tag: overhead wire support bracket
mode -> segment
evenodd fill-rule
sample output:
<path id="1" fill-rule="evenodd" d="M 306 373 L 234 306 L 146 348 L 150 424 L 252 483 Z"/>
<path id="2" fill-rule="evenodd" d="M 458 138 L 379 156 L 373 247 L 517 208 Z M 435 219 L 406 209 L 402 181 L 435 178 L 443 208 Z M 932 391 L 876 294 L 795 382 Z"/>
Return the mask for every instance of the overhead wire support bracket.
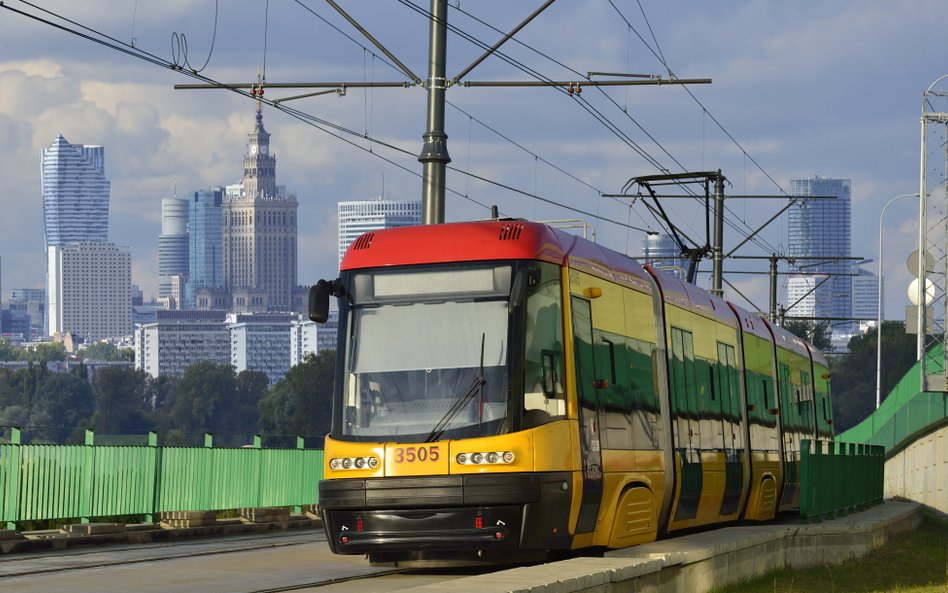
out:
<path id="1" fill-rule="evenodd" d="M 405 65 L 400 61 L 354 19 L 332 0 L 325 1 L 334 9 L 364 36 L 368 40 L 374 45 L 388 58 L 394 62 L 399 69 L 408 76 L 410 80 L 417 84 L 421 83 L 421 78 L 416 75 Z"/>
<path id="2" fill-rule="evenodd" d="M 518 32 L 554 2 L 556 0 L 547 0 L 544 4 L 537 9 L 523 21 L 488 49 L 472 63 L 452 79 L 448 84 L 448 86 L 456 85 L 461 79 L 509 40 Z"/>
<path id="3" fill-rule="evenodd" d="M 683 255 L 688 256 L 689 262 L 687 281 L 694 284 L 698 261 L 713 253 L 718 253 L 720 249 L 712 248 L 711 237 L 710 202 L 710 182 L 715 181 L 715 195 L 723 191 L 724 177 L 719 170 L 698 172 L 672 173 L 641 176 L 632 178 L 622 187 L 623 194 L 609 194 L 604 197 L 629 198 L 639 197 L 628 195 L 628 191 L 634 186 L 644 187 L 654 201 L 660 216 L 671 232 Z M 700 246 L 694 241 L 689 239 L 696 247 L 687 247 L 683 241 L 676 226 L 672 222 L 660 201 L 654 187 L 675 185 L 684 189 L 686 185 L 697 183 L 703 184 L 706 219 L 706 238 L 704 246 Z M 719 256 L 715 256 L 715 276 L 718 277 L 720 268 Z M 695 199 L 695 195 L 670 195 L 665 197 Z M 642 202 L 651 210 L 655 212 L 643 196 Z M 720 236 L 719 224 L 715 224 L 716 235 Z"/>

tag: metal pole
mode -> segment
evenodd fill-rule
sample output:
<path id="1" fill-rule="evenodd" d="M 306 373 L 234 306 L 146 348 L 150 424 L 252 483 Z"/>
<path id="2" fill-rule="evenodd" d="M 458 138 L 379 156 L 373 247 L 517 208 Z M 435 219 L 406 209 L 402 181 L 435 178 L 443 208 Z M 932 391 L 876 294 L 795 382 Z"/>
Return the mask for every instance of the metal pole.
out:
<path id="1" fill-rule="evenodd" d="M 772 323 L 777 323 L 777 268 L 777 264 L 778 258 L 775 253 L 770 258 L 770 268 L 769 273 L 770 277 L 769 304 L 769 318 Z"/>
<path id="2" fill-rule="evenodd" d="M 445 74 L 447 24 L 447 0 L 431 0 L 431 14 L 429 38 L 429 61 L 427 115 L 427 129 L 422 150 L 418 159 L 423 165 L 422 207 L 424 224 L 434 224 L 443 223 L 445 219 L 445 189 L 446 165 L 451 161 L 447 149 L 447 136 L 444 130 L 445 98 L 446 81 Z"/>
<path id="3" fill-rule="evenodd" d="M 923 93 L 921 124 L 919 216 L 918 278 L 917 299 L 918 304 L 917 323 L 917 359 L 919 363 L 919 392 L 926 392 L 925 344 L 926 338 L 925 333 L 927 329 L 925 316 L 926 308 L 926 275 L 925 264 L 927 252 L 926 237 L 926 212 L 927 208 L 926 191 L 926 129 L 927 125 L 925 116 L 927 91 Z"/>
<path id="4" fill-rule="evenodd" d="M 880 408 L 881 400 L 881 371 L 882 349 L 882 324 L 884 319 L 883 306 L 883 219 L 886 209 L 894 202 L 899 199 L 912 196 L 916 196 L 918 194 L 904 194 L 891 198 L 884 206 L 880 214 L 879 225 L 879 242 L 878 275 L 877 274 L 878 286 L 877 317 L 877 354 L 876 377 L 876 409 Z"/>
<path id="5" fill-rule="evenodd" d="M 719 169 L 715 181 L 714 206 L 714 234 L 713 257 L 712 286 L 711 293 L 719 297 L 723 297 L 722 281 L 723 257 L 724 183 L 724 178 Z"/>

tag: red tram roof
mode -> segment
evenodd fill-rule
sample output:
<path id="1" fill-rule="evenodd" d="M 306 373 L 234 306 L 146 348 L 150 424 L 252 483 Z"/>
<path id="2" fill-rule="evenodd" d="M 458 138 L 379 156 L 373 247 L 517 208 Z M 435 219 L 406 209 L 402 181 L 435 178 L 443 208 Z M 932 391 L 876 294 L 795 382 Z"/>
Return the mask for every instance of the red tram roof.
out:
<path id="1" fill-rule="evenodd" d="M 394 228 L 365 233 L 350 245 L 342 261 L 341 270 L 433 263 L 514 259 L 536 259 L 562 265 L 572 237 L 541 224 L 516 221 L 485 221 L 441 224 Z"/>
<path id="2" fill-rule="evenodd" d="M 624 255 L 567 232 L 543 224 L 524 221 L 479 221 L 394 228 L 366 233 L 351 244 L 342 261 L 341 270 L 418 264 L 515 259 L 528 259 L 545 261 L 583 271 L 602 278 L 649 293 L 651 289 L 647 274 L 639 263 Z"/>

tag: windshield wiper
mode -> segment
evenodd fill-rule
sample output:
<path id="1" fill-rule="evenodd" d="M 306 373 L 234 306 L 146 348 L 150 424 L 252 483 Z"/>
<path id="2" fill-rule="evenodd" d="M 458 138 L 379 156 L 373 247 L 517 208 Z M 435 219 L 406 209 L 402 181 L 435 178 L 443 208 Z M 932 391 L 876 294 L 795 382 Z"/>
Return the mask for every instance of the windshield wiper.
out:
<path id="1" fill-rule="evenodd" d="M 450 422 L 457 414 L 477 393 L 482 393 L 483 387 L 486 383 L 484 376 L 484 354 L 486 333 L 482 333 L 482 339 L 480 360 L 479 373 L 474 379 L 473 383 L 469 389 L 462 397 L 455 401 L 451 407 L 439 421 L 425 440 L 425 442 L 433 442 L 439 439 L 447 427 Z"/>

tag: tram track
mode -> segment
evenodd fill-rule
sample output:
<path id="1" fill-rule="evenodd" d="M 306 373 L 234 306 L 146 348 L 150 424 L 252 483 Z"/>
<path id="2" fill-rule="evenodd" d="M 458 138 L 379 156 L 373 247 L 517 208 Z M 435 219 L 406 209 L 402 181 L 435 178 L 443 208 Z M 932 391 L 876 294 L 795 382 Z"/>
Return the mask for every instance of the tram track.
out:
<path id="1" fill-rule="evenodd" d="M 86 550 L 38 555 L 26 554 L 16 557 L 8 557 L 0 559 L 0 580 L 17 577 L 132 565 L 206 556 L 215 556 L 228 554 L 297 546 L 310 544 L 323 538 L 319 537 L 294 541 L 261 542 L 265 536 L 254 538 L 241 538 L 237 540 L 221 540 L 201 541 L 154 544 L 146 546 L 132 546 L 110 547 L 106 549 Z M 81 560 L 96 556 L 126 552 L 151 553 L 177 548 L 186 547 L 187 551 L 156 556 L 95 561 L 54 566 L 36 566 L 45 561 L 54 561 L 59 564 L 73 560 Z M 224 544 L 239 544 L 221 549 L 199 549 L 205 547 Z M 7 567 L 16 567 L 18 564 L 24 569 L 7 570 Z M 249 545 L 238 545 L 243 541 Z"/>
<path id="2" fill-rule="evenodd" d="M 306 583 L 302 583 L 297 585 L 289 585 L 271 588 L 260 589 L 244 592 L 247 593 L 279 593 L 324 587 L 355 581 L 386 577 L 396 574 L 402 574 L 408 572 L 407 569 L 393 569 L 393 570 L 369 574 L 353 575 Z"/>

